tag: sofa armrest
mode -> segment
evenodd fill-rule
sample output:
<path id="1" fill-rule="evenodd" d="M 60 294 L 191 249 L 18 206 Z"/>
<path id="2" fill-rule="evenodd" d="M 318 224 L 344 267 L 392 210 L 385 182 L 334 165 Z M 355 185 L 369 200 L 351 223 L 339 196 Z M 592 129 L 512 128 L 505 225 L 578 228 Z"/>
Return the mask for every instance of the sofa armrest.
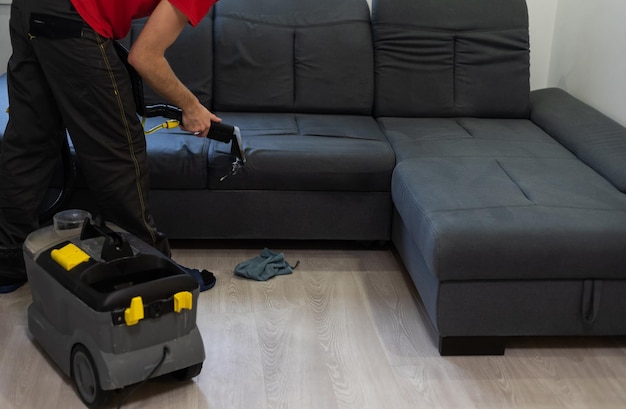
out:
<path id="1" fill-rule="evenodd" d="M 626 192 L 626 128 L 622 126 L 610 118 L 564 91 L 557 88 L 548 88 L 531 92 L 531 121 L 540 127 L 551 136 L 571 151 L 581 160 L 612 183 L 619 191 Z"/>

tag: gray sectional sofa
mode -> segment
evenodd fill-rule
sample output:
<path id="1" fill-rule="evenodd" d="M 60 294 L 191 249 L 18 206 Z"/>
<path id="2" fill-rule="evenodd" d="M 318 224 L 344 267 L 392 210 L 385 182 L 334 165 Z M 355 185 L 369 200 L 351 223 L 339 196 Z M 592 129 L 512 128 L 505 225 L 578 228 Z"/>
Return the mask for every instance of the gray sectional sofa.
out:
<path id="1" fill-rule="evenodd" d="M 533 335 L 626 335 L 626 296 L 626 129 L 559 89 L 529 90 L 528 15 L 524 0 L 373 0 L 371 13 L 365 0 L 221 0 L 197 29 L 188 28 L 167 53 L 174 70 L 223 121 L 240 127 L 248 160 L 241 173 L 219 180 L 230 170 L 230 146 L 170 130 L 146 136 L 150 158 L 153 213 L 160 228 L 171 238 L 212 239 L 271 239 L 392 241 L 421 295 L 442 354 L 504 354 L 507 337 Z M 84 182 L 79 178 L 70 206 L 98 211 Z M 138 20 L 125 42 L 129 46 L 142 27 Z M 147 89 L 148 103 L 163 102 Z M 148 127 L 160 120 L 148 119 Z"/>

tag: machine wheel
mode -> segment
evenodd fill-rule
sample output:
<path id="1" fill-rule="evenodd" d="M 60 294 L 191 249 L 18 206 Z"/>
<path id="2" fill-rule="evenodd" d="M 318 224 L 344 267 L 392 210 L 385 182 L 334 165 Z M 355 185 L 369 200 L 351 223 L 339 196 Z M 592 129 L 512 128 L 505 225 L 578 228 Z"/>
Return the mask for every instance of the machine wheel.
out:
<path id="1" fill-rule="evenodd" d="M 71 356 L 71 376 L 79 396 L 85 405 L 92 409 L 100 408 L 108 402 L 113 391 L 105 391 L 101 389 L 97 369 L 93 359 L 90 353 L 84 346 L 79 344 L 74 347 Z"/>
<path id="2" fill-rule="evenodd" d="M 189 380 L 199 375 L 202 369 L 203 364 L 202 362 L 197 364 L 172 372 L 172 376 L 177 380 L 182 381 Z"/>

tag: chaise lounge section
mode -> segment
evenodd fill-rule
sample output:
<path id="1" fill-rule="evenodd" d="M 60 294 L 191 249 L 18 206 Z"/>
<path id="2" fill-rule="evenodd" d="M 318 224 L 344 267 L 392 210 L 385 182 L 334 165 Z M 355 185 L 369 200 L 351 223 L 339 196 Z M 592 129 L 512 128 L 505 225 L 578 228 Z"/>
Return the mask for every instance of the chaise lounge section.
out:
<path id="1" fill-rule="evenodd" d="M 525 1 L 374 0 L 373 19 L 377 79 L 375 113 L 398 158 L 392 181 L 392 197 L 394 204 L 393 240 L 421 296 L 438 339 L 441 354 L 503 353 L 507 337 L 527 335 L 605 335 L 626 333 L 626 322 L 620 316 L 626 305 L 626 199 L 623 182 L 626 175 L 626 130 L 557 88 L 529 92 L 528 18 Z"/>

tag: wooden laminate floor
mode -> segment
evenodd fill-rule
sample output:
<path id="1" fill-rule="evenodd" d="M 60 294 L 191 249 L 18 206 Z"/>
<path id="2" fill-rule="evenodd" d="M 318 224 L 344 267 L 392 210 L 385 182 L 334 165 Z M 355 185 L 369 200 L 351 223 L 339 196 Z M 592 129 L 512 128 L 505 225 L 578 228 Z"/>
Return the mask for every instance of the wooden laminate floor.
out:
<path id="1" fill-rule="evenodd" d="M 198 325 L 202 333 L 206 351 L 203 372 L 192 381 L 178 383 L 161 380 L 149 382 L 131 396 L 123 408 L 248 409 L 324 409 L 347 408 L 361 409 L 450 408 L 502 409 L 507 408 L 626 408 L 626 340 L 622 338 L 536 338 L 511 340 L 504 357 L 440 357 L 432 340 L 419 299 L 409 277 L 390 248 L 325 249 L 290 246 L 271 249 L 284 252 L 287 260 L 293 264 L 299 259 L 300 265 L 292 275 L 277 277 L 266 282 L 256 282 L 236 277 L 232 273 L 235 264 L 258 255 L 261 248 L 247 245 L 239 249 L 207 248 L 195 245 L 174 249 L 173 259 L 193 267 L 206 267 L 216 274 L 218 281 L 215 288 L 201 294 L 198 309 Z M 31 339 L 26 328 L 26 309 L 30 302 L 30 289 L 27 285 L 16 292 L 0 296 L 0 409 L 23 408 L 67 409 L 84 407 L 73 390 L 71 382 L 58 371 Z"/>

